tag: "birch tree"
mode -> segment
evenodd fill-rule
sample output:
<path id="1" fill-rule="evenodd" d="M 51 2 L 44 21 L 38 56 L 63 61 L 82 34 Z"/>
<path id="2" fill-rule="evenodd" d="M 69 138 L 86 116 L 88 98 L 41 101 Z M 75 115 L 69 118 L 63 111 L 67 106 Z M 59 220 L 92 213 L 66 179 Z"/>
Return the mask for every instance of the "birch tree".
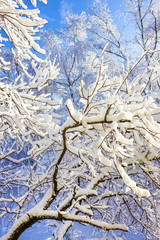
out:
<path id="1" fill-rule="evenodd" d="M 134 27 L 134 32 L 132 38 L 134 42 L 135 43 L 133 48 L 135 52 L 139 51 L 142 53 L 146 52 L 149 49 L 153 50 L 152 53 L 147 53 L 142 63 L 140 71 L 143 70 L 141 71 L 147 70 L 147 76 L 146 83 L 147 81 L 145 92 L 146 90 L 148 91 L 152 86 L 151 82 L 153 71 L 152 72 L 152 67 L 157 60 L 158 62 L 159 56 L 159 54 L 154 50 L 159 49 L 160 45 L 159 39 L 160 31 L 160 24 L 159 20 L 160 12 L 160 6 L 159 1 L 153 0 L 136 0 L 132 1 L 128 0 L 124 0 L 122 1 L 125 7 L 125 14 L 128 14 L 128 21 L 131 22 Z M 158 88 L 159 90 L 159 82 L 157 81 L 156 89 Z M 153 60 L 154 57 L 154 62 Z"/>
<path id="2" fill-rule="evenodd" d="M 119 27 L 121 26 L 116 26 L 116 25 L 113 20 L 113 16 L 112 16 L 108 6 L 108 2 L 103 0 L 95 0 L 91 5 L 90 3 L 88 14 L 88 24 L 87 29 L 89 33 L 91 41 L 93 41 L 96 48 L 102 50 L 104 47 L 106 43 L 108 43 L 108 47 L 106 50 L 107 54 L 108 52 L 108 57 L 114 59 L 115 62 L 115 56 L 119 61 L 126 62 L 127 58 L 126 51 L 126 47 L 124 43 L 123 34 L 123 30 Z"/>
<path id="3" fill-rule="evenodd" d="M 111 233 L 114 239 L 125 239 L 127 231 L 143 234 L 146 239 L 158 239 L 160 235 L 160 206 L 159 197 L 160 175 L 159 169 L 160 161 L 160 122 L 159 118 L 160 108 L 156 101 L 157 95 L 148 93 L 144 94 L 146 74 L 132 75 L 146 55 L 154 53 L 159 50 L 147 49 L 132 66 L 128 64 L 128 68 L 117 77 L 110 74 L 110 69 L 105 60 L 108 45 L 106 45 L 99 56 L 100 60 L 99 67 L 96 73 L 95 82 L 87 86 L 82 79 L 77 90 L 81 105 L 75 106 L 73 99 L 67 99 L 65 107 L 68 113 L 64 116 L 56 113 L 56 108 L 62 103 L 53 100 L 45 90 L 51 80 L 55 82 L 59 73 L 59 67 L 53 62 L 46 60 L 38 63 L 34 60 L 32 64 L 35 74 L 26 82 L 23 77 L 12 84 L 5 83 L 1 78 L 0 87 L 0 143 L 1 147 L 0 162 L 0 215 L 2 226 L 8 226 L 8 231 L 0 240 L 18 239 L 23 232 L 37 222 L 47 219 L 51 221 L 55 239 L 60 240 L 64 239 L 69 229 L 73 227 L 75 222 L 85 225 L 86 229 L 91 226 L 100 229 L 106 238 Z M 159 79 L 159 62 L 155 62 L 152 68 L 151 82 L 154 84 Z M 26 55 L 32 54 L 30 48 L 24 50 Z M 28 39 L 28 46 L 34 47 Z M 23 8 L 22 2 L 17 0 L 17 4 L 20 3 Z M 7 1 L 11 4 L 16 1 Z"/>
<path id="4" fill-rule="evenodd" d="M 48 54 L 48 58 L 53 60 L 56 54 L 56 60 L 60 67 L 60 72 L 57 78 L 56 83 L 56 87 L 61 91 L 57 91 L 61 96 L 65 102 L 69 97 L 77 105 L 79 101 L 79 97 L 76 90 L 79 85 L 80 80 L 82 79 L 86 82 L 90 82 L 93 81 L 95 75 L 94 72 L 96 71 L 97 57 L 93 43 L 88 39 L 88 35 L 86 27 L 87 25 L 87 16 L 85 12 L 82 12 L 80 15 L 67 12 L 64 23 L 60 29 L 45 30 L 41 32 L 43 46 L 46 50 Z"/>

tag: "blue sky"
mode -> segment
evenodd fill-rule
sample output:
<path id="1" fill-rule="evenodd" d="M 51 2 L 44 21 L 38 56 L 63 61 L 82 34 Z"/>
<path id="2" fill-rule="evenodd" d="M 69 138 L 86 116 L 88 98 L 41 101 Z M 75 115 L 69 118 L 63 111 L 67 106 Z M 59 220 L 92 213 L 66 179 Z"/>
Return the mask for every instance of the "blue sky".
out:
<path id="1" fill-rule="evenodd" d="M 48 21 L 48 25 L 47 23 L 46 27 L 51 27 L 55 28 L 59 27 L 64 18 L 65 14 L 67 10 L 71 11 L 71 12 L 80 14 L 83 11 L 85 11 L 88 5 L 93 1 L 95 0 L 48 0 L 47 6 L 41 3 L 38 4 L 38 8 L 40 9 L 40 16 L 44 18 Z M 111 12 L 114 17 L 115 12 L 119 9 L 121 4 L 121 0 L 108 0 L 108 6 L 111 11 Z"/>

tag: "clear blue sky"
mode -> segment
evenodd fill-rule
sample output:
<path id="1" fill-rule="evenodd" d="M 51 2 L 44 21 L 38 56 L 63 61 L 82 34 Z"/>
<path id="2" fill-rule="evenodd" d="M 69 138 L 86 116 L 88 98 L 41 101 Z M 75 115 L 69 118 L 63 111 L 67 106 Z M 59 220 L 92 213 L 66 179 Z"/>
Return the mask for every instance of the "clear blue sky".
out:
<path id="1" fill-rule="evenodd" d="M 51 28 L 49 27 L 57 28 L 63 20 L 64 18 L 64 16 L 67 10 L 71 11 L 71 12 L 80 14 L 81 12 L 86 10 L 87 6 L 94 0 L 48 0 L 47 6 L 41 3 L 38 3 L 38 7 L 40 10 L 40 16 L 44 18 L 48 21 L 48 24 L 45 26 Z M 108 6 L 111 11 L 112 15 L 114 15 L 116 11 L 120 8 L 121 2 L 121 0 L 108 0 Z"/>

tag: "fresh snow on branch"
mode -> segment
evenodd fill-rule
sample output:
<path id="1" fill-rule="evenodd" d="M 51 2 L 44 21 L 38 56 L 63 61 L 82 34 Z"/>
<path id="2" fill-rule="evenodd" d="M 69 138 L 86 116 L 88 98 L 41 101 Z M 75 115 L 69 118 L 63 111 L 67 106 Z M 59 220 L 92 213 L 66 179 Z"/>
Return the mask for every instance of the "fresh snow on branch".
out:
<path id="1" fill-rule="evenodd" d="M 94 1 L 88 13 L 84 13 L 80 15 L 67 13 L 66 24 L 63 30 L 56 33 L 41 33 L 49 45 L 46 49 L 49 53 L 46 59 L 41 59 L 33 53 L 33 49 L 40 53 L 45 53 L 37 43 L 38 38 L 35 34 L 47 22 L 38 17 L 37 0 L 31 0 L 32 10 L 28 9 L 26 2 L 21 0 L 0 0 L 0 25 L 13 45 L 12 53 L 2 49 L 6 39 L 0 35 L 1 44 L 0 70 L 0 184 L 0 227 L 6 227 L 7 231 L 0 240 L 17 240 L 24 231 L 38 221 L 49 220 L 49 225 L 53 227 L 54 238 L 58 240 L 64 239 L 76 225 L 75 221 L 84 225 L 87 230 L 91 225 L 100 231 L 101 236 L 107 238 L 109 233 L 115 239 L 126 239 L 128 230 L 132 233 L 143 233 L 146 239 L 160 239 L 160 203 L 159 199 L 160 173 L 160 125 L 159 70 L 158 25 L 157 21 L 159 13 L 154 10 L 151 0 L 148 7 L 136 0 L 125 0 L 125 5 L 133 17 L 140 16 L 134 20 L 139 27 L 141 39 L 137 40 L 141 51 L 136 55 L 129 57 L 121 40 L 121 34 L 112 22 L 106 1 L 100 0 Z M 153 27 L 152 36 L 148 37 L 148 27 Z M 147 16 L 146 22 L 143 22 L 142 12 Z M 45 5 L 48 1 L 41 0 Z"/>

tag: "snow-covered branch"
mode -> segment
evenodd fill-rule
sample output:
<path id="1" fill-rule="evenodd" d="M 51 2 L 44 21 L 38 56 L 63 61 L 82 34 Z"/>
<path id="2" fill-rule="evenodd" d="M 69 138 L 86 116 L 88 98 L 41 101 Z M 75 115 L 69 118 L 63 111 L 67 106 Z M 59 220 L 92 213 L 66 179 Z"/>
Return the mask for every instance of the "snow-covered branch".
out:
<path id="1" fill-rule="evenodd" d="M 2 240 L 17 239 L 28 228 L 38 221 L 48 219 L 55 232 L 55 239 L 60 240 L 65 238 L 68 231 L 73 228 L 75 222 L 82 224 L 87 228 L 91 226 L 104 231 L 106 235 L 112 231 L 114 236 L 131 230 L 142 232 L 149 238 L 154 237 L 159 238 L 159 216 L 160 154 L 160 110 L 158 92 L 156 88 L 159 77 L 159 62 L 155 59 L 159 53 L 157 48 L 147 48 L 133 62 L 126 58 L 117 29 L 113 26 L 105 3 L 97 5 L 103 0 L 96 0 L 89 16 L 93 18 L 88 21 L 85 12 L 80 15 L 67 15 L 67 26 L 64 31 L 57 33 L 57 41 L 63 40 L 58 44 L 63 52 L 65 43 L 68 49 L 61 54 L 57 54 L 57 59 L 53 61 L 47 60 L 38 61 L 31 51 L 31 47 L 40 53 L 44 53 L 36 43 L 37 37 L 33 36 L 36 32 L 45 22 L 37 16 L 38 10 L 28 10 L 24 1 L 7 1 L 0 1 L 0 15 L 2 27 L 14 45 L 13 52 L 17 54 L 17 62 L 11 66 L 11 74 L 9 75 L 8 68 L 9 64 L 5 58 L 0 59 L 1 74 L 0 89 L 0 219 L 7 227 L 8 233 L 0 238 Z M 104 42 L 100 43 L 99 48 L 94 44 L 95 49 L 86 42 L 88 32 L 101 30 L 100 34 L 108 41 L 100 54 Z M 108 54 L 115 51 L 125 62 L 124 66 L 119 65 L 114 71 L 108 59 Z M 51 48 L 57 45 L 48 38 Z M 149 79 L 151 86 L 150 88 L 145 87 Z M 153 64 L 149 60 L 149 56 L 153 56 Z M 30 2 L 36 7 L 36 0 Z M 143 73 L 139 71 L 144 63 Z M 63 103 L 68 95 L 67 103 Z M 86 21 L 91 24 L 86 27 Z M 148 65 L 144 68 L 146 60 Z M 127 4 L 132 1 L 126 0 Z M 137 13 L 137 8 L 133 10 Z M 57 63 L 61 66 L 60 70 Z"/>

